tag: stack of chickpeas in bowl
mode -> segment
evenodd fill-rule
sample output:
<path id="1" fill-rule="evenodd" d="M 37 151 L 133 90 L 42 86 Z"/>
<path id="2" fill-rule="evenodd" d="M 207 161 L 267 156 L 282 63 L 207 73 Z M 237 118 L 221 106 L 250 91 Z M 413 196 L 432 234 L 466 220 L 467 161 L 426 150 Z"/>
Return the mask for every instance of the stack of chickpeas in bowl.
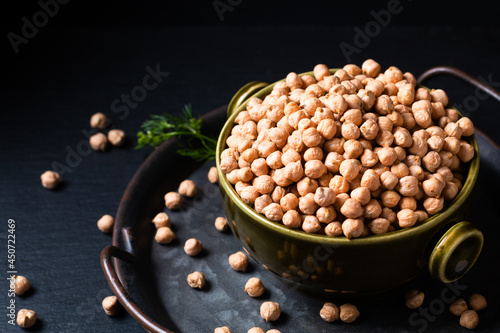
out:
<path id="1" fill-rule="evenodd" d="M 457 196 L 464 182 L 468 163 L 475 155 L 474 148 L 466 141 L 474 132 L 474 125 L 468 117 L 460 117 L 457 110 L 448 106 L 448 96 L 442 89 L 430 90 L 418 86 L 414 76 L 393 66 L 382 72 L 380 64 L 370 58 L 360 66 L 349 64 L 331 74 L 327 66 L 319 64 L 314 67 L 314 76 L 289 73 L 284 81 L 276 83 L 271 93 L 263 99 L 252 97 L 235 119 L 235 125 L 226 141 L 228 148 L 222 152 L 220 167 L 243 201 L 271 220 L 293 229 L 336 237 L 357 238 L 412 227 L 441 211 Z"/>

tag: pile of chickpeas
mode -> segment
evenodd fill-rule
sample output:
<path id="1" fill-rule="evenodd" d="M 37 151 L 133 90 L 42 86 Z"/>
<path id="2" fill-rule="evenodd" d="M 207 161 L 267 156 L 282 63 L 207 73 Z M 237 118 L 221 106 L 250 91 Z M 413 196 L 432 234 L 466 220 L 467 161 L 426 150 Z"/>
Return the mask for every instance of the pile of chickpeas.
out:
<path id="1" fill-rule="evenodd" d="M 262 100 L 254 97 L 249 100 L 245 110 L 238 114 L 230 136 L 226 140 L 228 148 L 222 152 L 220 167 L 243 201 L 272 221 L 280 222 L 287 227 L 307 232 L 352 238 L 385 233 L 418 224 L 440 211 L 457 196 L 465 180 L 466 164 L 474 158 L 475 150 L 466 140 L 474 133 L 474 125 L 468 117 L 459 117 L 457 110 L 448 106 L 448 98 L 444 90 L 419 88 L 414 76 L 393 66 L 382 72 L 380 64 L 369 58 L 360 67 L 350 63 L 332 75 L 326 65 L 319 64 L 314 67 L 314 76 L 289 73 L 284 81 L 276 83 L 271 93 Z"/>

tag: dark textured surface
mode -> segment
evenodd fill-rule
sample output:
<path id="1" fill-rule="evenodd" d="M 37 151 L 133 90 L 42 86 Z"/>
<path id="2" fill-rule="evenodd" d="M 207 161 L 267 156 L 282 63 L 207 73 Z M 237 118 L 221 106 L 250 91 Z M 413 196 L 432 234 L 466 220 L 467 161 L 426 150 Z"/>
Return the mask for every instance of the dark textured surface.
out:
<path id="1" fill-rule="evenodd" d="M 96 227 L 96 220 L 105 213 L 114 214 L 129 180 L 148 154 L 148 150 L 135 151 L 131 147 L 115 148 L 105 153 L 93 152 L 75 162 L 64 175 L 64 187 L 51 193 L 40 186 L 39 175 L 55 162 L 66 164 L 67 149 L 76 150 L 86 139 L 81 130 L 89 130 L 88 119 L 96 111 L 104 112 L 133 140 L 140 124 L 150 113 L 177 112 L 186 103 L 192 103 L 195 112 L 201 114 L 227 103 L 236 90 L 248 81 L 257 80 L 272 82 L 283 77 L 290 71 L 302 72 L 309 70 L 318 62 L 334 66 L 347 62 L 338 47 L 341 40 L 351 44 L 355 34 L 352 28 L 326 27 L 220 27 L 149 28 L 71 28 L 42 31 L 11 63 L 3 64 L 0 105 L 2 111 L 0 150 L 0 207 L 2 244 L 6 243 L 8 218 L 16 220 L 16 265 L 18 272 L 31 280 L 34 289 L 29 295 L 16 298 L 16 307 L 37 310 L 40 319 L 34 331 L 53 332 L 141 332 L 139 325 L 127 314 L 110 319 L 101 311 L 100 300 L 111 293 L 98 262 L 100 250 L 111 242 L 111 236 L 102 234 Z M 443 64 L 459 67 L 474 76 L 491 77 L 498 90 L 500 78 L 497 53 L 500 33 L 499 28 L 434 28 L 388 27 L 351 60 L 357 63 L 368 57 L 376 58 L 384 67 L 394 65 L 417 75 L 430 67 Z M 481 318 L 484 323 L 479 327 L 487 331 L 498 310 L 494 295 L 498 296 L 498 261 L 494 258 L 498 250 L 494 230 L 487 234 L 485 253 L 464 283 L 470 287 L 466 291 L 486 291 L 492 306 Z M 111 110 L 112 101 L 141 83 L 147 72 L 144 67 L 157 65 L 170 75 L 124 118 Z M 465 110 L 481 129 L 498 141 L 498 104 L 490 98 L 480 102 L 480 107 Z M 395 323 L 408 324 L 409 311 L 399 308 L 397 318 L 388 311 L 378 317 L 370 312 L 379 305 L 375 302 L 363 305 L 360 326 L 384 329 Z M 456 104 L 463 104 L 467 96 L 474 96 L 474 90 L 455 79 L 438 78 L 428 81 L 429 87 L 443 87 Z M 498 195 L 489 180 L 495 173 L 491 162 L 490 169 L 479 176 L 483 184 L 481 201 L 492 207 Z M 6 252 L 1 255 L 3 271 L 0 286 L 0 306 L 7 306 Z M 491 210 L 480 209 L 481 223 L 495 223 L 499 217 Z M 450 322 L 450 329 L 458 329 L 457 319 L 445 312 L 436 322 Z M 223 239 L 230 244 L 225 251 L 233 251 L 238 245 L 228 234 Z M 21 330 L 9 326 L 3 313 L 0 331 Z M 432 285 L 429 298 L 438 297 L 443 287 Z M 288 310 L 284 324 L 294 322 L 294 313 Z M 315 309 L 302 314 L 319 321 Z M 256 316 L 240 312 L 242 320 Z M 356 326 L 341 325 L 342 329 L 356 330 Z M 491 151 L 490 160 L 499 155 Z M 237 282 L 242 283 L 242 276 L 236 275 Z M 197 311 L 198 318 L 205 318 L 202 312 Z"/>

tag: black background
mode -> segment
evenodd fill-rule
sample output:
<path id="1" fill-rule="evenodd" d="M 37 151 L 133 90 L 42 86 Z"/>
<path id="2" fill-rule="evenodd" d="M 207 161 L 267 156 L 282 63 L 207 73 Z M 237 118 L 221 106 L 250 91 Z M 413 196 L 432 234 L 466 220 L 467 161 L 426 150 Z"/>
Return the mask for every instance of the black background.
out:
<path id="1" fill-rule="evenodd" d="M 117 318 L 108 318 L 99 306 L 102 298 L 110 293 L 98 261 L 100 250 L 111 242 L 111 237 L 97 230 L 95 223 L 105 212 L 114 215 L 127 182 L 151 150 L 134 150 L 135 134 L 149 114 L 165 112 L 178 113 L 184 104 L 191 103 L 195 113 L 202 114 L 227 103 L 235 92 L 246 82 L 257 80 L 272 82 L 282 78 L 290 71 L 301 72 L 310 70 L 319 62 L 335 68 L 350 62 L 360 65 L 364 59 L 375 58 L 384 68 L 394 65 L 417 76 L 430 67 L 441 65 L 456 66 L 474 76 L 488 79 L 498 90 L 500 85 L 499 51 L 500 37 L 495 2 L 401 1 L 402 12 L 391 16 L 390 24 L 372 37 L 361 48 L 356 42 L 356 27 L 363 31 L 373 17 L 370 11 L 379 12 L 387 7 L 388 1 L 355 2 L 325 1 L 233 1 L 232 11 L 225 11 L 221 20 L 211 1 L 72 1 L 59 7 L 59 12 L 15 53 L 7 37 L 10 32 L 21 34 L 23 16 L 31 21 L 40 6 L 35 0 L 1 4 L 2 48 L 0 104 L 0 206 L 2 251 L 6 251 L 7 219 L 16 220 L 16 265 L 19 273 L 32 280 L 33 290 L 28 296 L 16 298 L 17 306 L 35 309 L 41 318 L 35 329 L 46 332 L 75 331 L 74 326 L 82 332 L 141 332 L 140 328 L 130 316 L 123 314 Z M 115 127 L 124 129 L 131 142 L 127 147 L 86 155 L 63 175 L 64 184 L 58 191 L 47 191 L 40 186 L 39 175 L 57 163 L 67 165 L 68 150 L 76 150 L 85 137 L 81 130 L 89 130 L 88 120 L 94 112 L 104 112 L 111 118 Z M 428 85 L 445 89 L 454 103 L 475 122 L 478 128 L 500 142 L 498 105 L 492 98 L 485 98 L 468 85 L 450 77 L 429 80 Z M 157 65 L 170 75 L 124 118 L 110 109 L 112 102 L 141 83 L 148 65 L 153 68 Z M 0 271 L 0 307 L 8 303 L 5 253 Z M 339 47 L 342 42 L 359 47 L 348 60 Z M 2 312 L 0 331 L 21 330 L 8 325 Z"/>

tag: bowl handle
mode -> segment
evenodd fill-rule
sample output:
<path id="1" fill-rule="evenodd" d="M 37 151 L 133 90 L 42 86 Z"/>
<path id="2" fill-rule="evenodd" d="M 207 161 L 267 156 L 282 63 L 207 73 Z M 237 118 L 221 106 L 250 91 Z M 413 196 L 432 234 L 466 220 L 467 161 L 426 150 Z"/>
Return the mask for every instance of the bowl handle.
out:
<path id="1" fill-rule="evenodd" d="M 238 90 L 238 91 L 233 97 L 230 102 L 228 106 L 227 113 L 228 118 L 248 99 L 258 91 L 265 87 L 269 85 L 268 83 L 259 81 L 254 81 L 248 83 Z"/>
<path id="2" fill-rule="evenodd" d="M 473 265 L 477 259 L 483 246 L 483 233 L 470 222 L 463 221 L 454 225 L 448 230 L 444 234 L 437 243 L 430 256 L 428 265 L 429 271 L 432 277 L 445 283 L 449 283 L 457 280 L 465 274 Z"/>

